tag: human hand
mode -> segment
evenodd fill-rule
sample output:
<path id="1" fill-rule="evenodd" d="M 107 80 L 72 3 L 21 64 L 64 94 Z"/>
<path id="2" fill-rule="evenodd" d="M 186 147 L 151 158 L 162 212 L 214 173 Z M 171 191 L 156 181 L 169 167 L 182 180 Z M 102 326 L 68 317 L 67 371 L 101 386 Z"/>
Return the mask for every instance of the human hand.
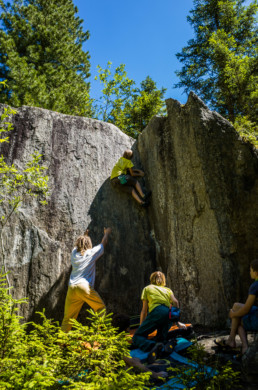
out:
<path id="1" fill-rule="evenodd" d="M 230 308 L 229 314 L 229 318 L 231 318 L 232 319 L 234 315 L 234 311 L 231 309 Z"/>
<path id="2" fill-rule="evenodd" d="M 144 172 L 141 170 L 137 169 L 133 169 L 133 171 L 137 176 L 142 177 L 144 176 Z"/>
<path id="3" fill-rule="evenodd" d="M 88 236 L 89 234 L 89 229 L 87 229 L 84 233 L 85 236 Z"/>
<path id="4" fill-rule="evenodd" d="M 110 227 L 106 228 L 104 226 L 104 234 L 108 234 L 109 235 L 111 233 L 112 229 Z"/>
<path id="5" fill-rule="evenodd" d="M 179 302 L 176 298 L 172 292 L 170 299 L 172 302 L 171 308 L 173 306 L 179 308 Z"/>

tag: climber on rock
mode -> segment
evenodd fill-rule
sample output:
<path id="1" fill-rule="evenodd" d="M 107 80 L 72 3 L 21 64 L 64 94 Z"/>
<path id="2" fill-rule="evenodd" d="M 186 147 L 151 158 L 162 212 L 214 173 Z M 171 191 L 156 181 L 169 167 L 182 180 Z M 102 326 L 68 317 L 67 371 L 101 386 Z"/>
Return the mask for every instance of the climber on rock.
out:
<path id="1" fill-rule="evenodd" d="M 149 207 L 149 198 L 151 194 L 151 191 L 148 191 L 145 195 L 139 182 L 135 177 L 143 177 L 145 173 L 141 170 L 137 169 L 133 169 L 132 156 L 133 158 L 133 151 L 129 149 L 124 151 L 123 157 L 119 158 L 112 171 L 110 179 L 111 179 L 111 184 L 115 187 L 119 188 L 122 192 L 130 193 L 137 202 L 143 207 Z"/>
<path id="2" fill-rule="evenodd" d="M 65 303 L 64 317 L 62 323 L 61 328 L 64 332 L 68 332 L 72 328 L 72 324 L 70 323 L 70 319 L 76 319 L 84 302 L 86 302 L 95 312 L 99 312 L 105 310 L 105 305 L 98 293 L 94 289 L 96 262 L 103 254 L 105 247 L 108 241 L 108 237 L 111 232 L 111 228 L 104 228 L 104 235 L 100 244 L 94 247 L 92 247 L 91 239 L 88 234 L 88 230 L 82 235 L 78 237 L 71 255 L 72 270 L 69 281 L 69 285 Z"/>

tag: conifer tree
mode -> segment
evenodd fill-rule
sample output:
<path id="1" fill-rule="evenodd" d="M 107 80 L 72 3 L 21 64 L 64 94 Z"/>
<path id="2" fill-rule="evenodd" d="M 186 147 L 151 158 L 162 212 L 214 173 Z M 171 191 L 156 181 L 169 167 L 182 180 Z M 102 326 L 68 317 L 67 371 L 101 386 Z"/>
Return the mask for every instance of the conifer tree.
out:
<path id="1" fill-rule="evenodd" d="M 90 65 L 88 52 L 82 51 L 82 45 L 89 37 L 89 31 L 84 32 L 81 19 L 75 15 L 78 11 L 71 0 L 14 0 L 10 1 L 0 0 L 1 15 L 0 38 L 0 79 L 6 80 L 10 92 L 1 94 L 0 101 L 16 107 L 22 105 L 38 106 L 68 114 L 91 115 L 91 102 L 89 96 L 89 85 L 88 81 Z"/>
<path id="2" fill-rule="evenodd" d="M 191 89 L 195 92 L 208 104 L 234 123 L 238 116 L 243 116 L 256 123 L 258 119 L 257 105 L 258 101 L 258 85 L 257 39 L 257 27 L 255 21 L 257 10 L 257 0 L 246 6 L 244 0 L 194 0 L 194 8 L 188 17 L 188 21 L 194 29 L 194 36 L 177 56 L 183 66 L 181 71 L 176 72 L 180 79 L 176 87 L 184 87 L 187 94 Z"/>

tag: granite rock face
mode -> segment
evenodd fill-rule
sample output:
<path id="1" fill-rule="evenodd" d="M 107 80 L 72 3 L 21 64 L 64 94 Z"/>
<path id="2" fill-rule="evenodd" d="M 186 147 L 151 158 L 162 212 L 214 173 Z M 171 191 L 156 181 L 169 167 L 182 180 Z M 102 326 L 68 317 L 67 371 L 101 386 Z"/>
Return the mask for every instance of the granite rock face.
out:
<path id="1" fill-rule="evenodd" d="M 152 234 L 156 244 L 156 263 L 167 275 L 169 284 L 180 301 L 184 320 L 211 326 L 216 326 L 226 321 L 228 311 L 234 301 L 245 301 L 250 283 L 249 270 L 250 261 L 258 256 L 258 153 L 252 146 L 244 142 L 228 121 L 215 112 L 211 112 L 195 94 L 191 93 L 186 105 L 182 106 L 176 101 L 171 99 L 167 100 L 168 118 L 153 118 L 138 140 L 138 147 L 144 170 L 148 173 L 147 184 L 152 190 L 152 203 L 149 212 Z"/>
<path id="2" fill-rule="evenodd" d="M 62 321 L 65 298 L 70 271 L 70 254 L 77 236 L 89 228 L 93 245 L 97 245 L 103 237 L 103 227 L 112 226 L 112 234 L 103 256 L 97 263 L 96 288 L 111 311 L 134 313 L 140 311 L 140 297 L 142 286 L 147 283 L 148 277 L 154 266 L 155 252 L 146 210 L 140 208 L 132 198 L 111 188 L 109 177 L 114 164 L 126 148 L 134 148 L 134 141 L 113 125 L 85 118 L 68 116 L 38 108 L 21 107 L 13 119 L 14 129 L 10 135 L 10 143 L 3 146 L 8 162 L 22 164 L 27 161 L 34 149 L 41 153 L 50 178 L 50 195 L 47 206 L 41 206 L 35 201 L 22 205 L 4 232 L 5 259 L 10 276 L 10 282 L 14 287 L 14 293 L 17 298 L 27 296 L 30 304 L 23 306 L 23 314 L 26 319 L 34 318 L 32 313 L 45 307 L 47 315 Z"/>
<path id="3" fill-rule="evenodd" d="M 50 177 L 50 196 L 47 206 L 40 206 L 36 200 L 23 204 L 4 232 L 5 259 L 16 298 L 28 296 L 30 305 L 24 305 L 22 314 L 27 319 L 33 318 L 33 313 L 45 307 L 47 315 L 61 321 L 70 270 L 70 253 L 76 237 L 89 227 L 94 245 L 101 241 L 104 226 L 111 226 L 113 231 L 104 255 L 97 263 L 96 288 L 111 311 L 138 314 L 141 307 L 140 298 L 141 290 L 148 282 L 150 273 L 159 268 L 167 274 L 168 283 L 181 303 L 182 320 L 209 326 L 217 326 L 224 323 L 229 309 L 234 301 L 245 301 L 250 282 L 249 273 L 249 262 L 258 255 L 258 164 L 257 151 L 241 139 L 231 125 L 219 115 L 209 110 L 194 94 L 190 94 L 187 104 L 183 106 L 171 99 L 167 100 L 168 117 L 154 117 L 136 142 L 112 125 L 91 119 L 68 116 L 37 108 L 21 107 L 13 120 L 15 128 L 11 134 L 10 143 L 1 147 L 9 162 L 24 164 L 35 149 L 42 154 Z M 113 189 L 110 184 L 109 178 L 113 165 L 128 146 L 135 151 L 134 164 L 143 168 L 146 174 L 142 184 L 152 191 L 152 201 L 148 210 L 140 208 L 132 198 Z"/>
<path id="4" fill-rule="evenodd" d="M 258 388 L 258 375 L 257 371 L 258 365 L 258 334 L 256 333 L 253 337 L 253 342 L 249 343 L 249 347 L 246 353 L 243 355 L 242 360 L 242 371 L 246 380 L 251 383 L 256 385 Z"/>

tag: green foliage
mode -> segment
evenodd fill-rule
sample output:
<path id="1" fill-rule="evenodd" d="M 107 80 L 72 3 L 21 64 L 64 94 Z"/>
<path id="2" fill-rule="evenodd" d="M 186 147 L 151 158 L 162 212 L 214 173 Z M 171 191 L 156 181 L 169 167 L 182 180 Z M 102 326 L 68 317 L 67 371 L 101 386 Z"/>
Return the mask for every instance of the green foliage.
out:
<path id="1" fill-rule="evenodd" d="M 14 0 L 10 1 L 0 0 L 1 15 L 0 40 L 1 51 L 0 56 L 0 79 L 6 79 L 10 88 L 8 92 L 1 92 L 0 101 L 16 107 L 23 105 L 37 106 L 73 115 L 91 115 L 91 100 L 89 96 L 89 83 L 85 82 L 89 75 L 89 53 L 82 50 L 82 45 L 89 37 L 89 31 L 83 32 L 82 21 L 76 14 L 78 11 L 71 0 Z"/>
<path id="2" fill-rule="evenodd" d="M 15 211 L 22 201 L 28 196 L 39 197 L 41 204 L 47 204 L 45 199 L 48 193 L 48 176 L 43 174 L 47 168 L 44 166 L 40 165 L 42 156 L 38 152 L 34 152 L 30 160 L 26 164 L 24 169 L 17 167 L 13 164 L 11 166 L 6 163 L 3 156 L 0 156 L 0 203 L 2 207 L 0 211 L 2 228 L 9 218 L 9 214 L 4 211 L 8 209 L 7 204 L 12 211 Z"/>
<path id="3" fill-rule="evenodd" d="M 170 378 L 175 378 L 175 384 L 177 380 L 185 386 L 184 389 L 197 390 L 230 390 L 239 384 L 240 377 L 240 373 L 233 370 L 230 361 L 221 366 L 218 360 L 213 361 L 209 359 L 204 349 L 204 347 L 196 342 L 188 350 L 189 358 L 198 364 L 197 366 L 181 366 L 170 369 L 171 373 Z M 211 367 L 212 373 L 210 370 Z"/>
<path id="4" fill-rule="evenodd" d="M 165 113 L 164 100 L 165 89 L 158 90 L 154 81 L 149 76 L 140 84 L 141 88 L 136 88 L 133 80 L 128 78 L 124 63 L 115 69 L 114 75 L 111 74 L 111 63 L 109 61 L 105 70 L 98 66 L 98 75 L 94 78 L 100 81 L 103 85 L 102 95 L 99 101 L 97 101 L 95 107 L 96 117 L 101 120 L 109 122 L 114 124 L 127 134 L 136 138 L 139 133 L 146 127 L 151 118 L 155 115 L 161 115 Z"/>
<path id="5" fill-rule="evenodd" d="M 116 68 L 113 77 L 111 74 L 111 67 L 112 63 L 108 62 L 106 69 L 102 69 L 98 64 L 98 76 L 95 77 L 95 80 L 99 80 L 103 84 L 102 95 L 97 103 L 95 107 L 96 113 L 97 118 L 104 121 L 113 123 L 117 120 L 120 114 L 119 122 L 118 126 L 120 127 L 123 123 L 121 112 L 125 103 L 130 97 L 132 90 L 132 88 L 135 83 L 134 81 L 128 78 L 125 69 L 125 65 L 123 64 Z"/>
<path id="6" fill-rule="evenodd" d="M 1 322 L 0 331 L 0 360 L 2 361 L 10 349 L 15 350 L 16 344 L 18 338 L 22 344 L 24 332 L 23 328 L 20 324 L 20 318 L 17 314 L 18 306 L 27 301 L 23 299 L 17 300 L 18 299 L 13 299 L 6 284 L 6 280 L 5 275 L 0 275 L 0 324 Z"/>
<path id="7" fill-rule="evenodd" d="M 46 318 L 45 313 L 39 313 L 42 319 L 42 324 L 30 323 L 31 331 L 26 333 L 27 325 L 20 326 L 20 319 L 17 315 L 17 310 L 23 301 L 12 298 L 5 284 L 5 279 L 2 275 L 0 279 L 0 348 L 1 354 L 0 377 L 0 389 L 11 389 L 15 390 L 30 389 L 59 389 L 118 390 L 145 389 L 150 373 L 135 374 L 131 369 L 126 370 L 123 356 L 129 356 L 127 336 L 123 333 L 118 334 L 111 324 L 111 315 L 103 316 L 96 314 L 91 310 L 91 320 L 89 326 L 83 326 L 74 320 L 74 330 L 67 334 L 62 332 L 57 324 Z"/>
<path id="8" fill-rule="evenodd" d="M 200 97 L 214 109 L 218 111 L 234 123 L 238 115 L 246 116 L 248 120 L 257 123 L 258 117 L 257 107 L 258 99 L 257 91 L 258 77 L 257 71 L 258 67 L 257 60 L 257 33 L 256 16 L 258 4 L 256 0 L 247 6 L 243 6 L 244 0 L 194 0 L 194 9 L 190 11 L 192 16 L 188 16 L 188 21 L 194 29 L 195 38 L 188 41 L 188 45 L 182 49 L 182 52 L 177 54 L 178 59 L 184 64 L 181 71 L 176 72 L 181 81 L 175 87 L 184 87 L 187 93 L 191 90 L 195 91 Z"/>
<path id="9" fill-rule="evenodd" d="M 257 149 L 258 147 L 258 124 L 254 124 L 253 122 L 249 121 L 247 117 L 245 117 L 237 116 L 235 121 L 234 126 L 243 138 L 243 139 L 248 141 L 253 144 Z"/>
<path id="10" fill-rule="evenodd" d="M 41 318 L 41 323 L 21 324 L 22 317 L 18 316 L 19 307 L 27 301 L 13 298 L 6 284 L 5 274 L 0 276 L 0 389 L 20 390 L 25 389 L 49 389 L 126 390 L 140 390 L 147 389 L 150 373 L 135 374 L 132 368 L 126 370 L 123 357 L 129 355 L 128 336 L 124 333 L 117 333 L 111 324 L 111 314 L 102 316 L 89 310 L 90 318 L 89 325 L 83 326 L 73 319 L 73 332 L 63 333 L 57 323 L 47 319 L 44 313 L 38 313 Z M 207 355 L 201 345 L 194 344 L 190 351 L 190 359 L 198 363 L 200 367 L 182 366 L 171 369 L 171 377 L 183 384 L 185 389 L 205 390 L 228 390 L 238 385 L 239 379 L 239 373 L 233 371 L 231 365 L 227 364 L 219 368 L 218 361 L 212 362 L 207 360 Z M 212 366 L 216 373 L 212 378 L 208 375 L 205 365 Z"/>
<path id="11" fill-rule="evenodd" d="M 124 65 L 119 65 L 112 77 L 110 69 L 111 63 L 108 63 L 106 70 L 98 67 L 99 74 L 97 77 L 103 85 L 103 95 L 93 108 L 94 100 L 89 97 L 90 84 L 87 80 L 90 68 L 89 53 L 82 50 L 82 45 L 89 37 L 89 31 L 83 32 L 82 21 L 76 14 L 78 11 L 71 0 L 11 0 L 0 0 L 0 44 L 1 48 L 0 59 L 0 79 L 8 80 L 9 90 L 2 90 L 0 96 L 0 102 L 9 104 L 15 107 L 23 105 L 36 106 L 68 114 L 94 117 L 112 123 L 131 136 L 135 136 L 144 129 L 153 115 L 164 114 L 164 104 L 163 100 L 165 89 L 158 90 L 154 81 L 149 76 L 141 84 L 141 88 L 135 88 L 135 82 L 127 77 Z"/>
<path id="12" fill-rule="evenodd" d="M 164 96 L 166 89 L 163 88 L 160 90 L 157 89 L 156 84 L 148 75 L 145 80 L 140 83 L 141 88 L 134 91 L 131 101 L 127 101 L 125 107 L 125 111 L 128 121 L 127 129 L 134 133 L 141 132 L 148 124 L 151 118 L 155 115 L 165 115 L 166 111 L 164 101 Z"/>
<path id="13" fill-rule="evenodd" d="M 0 117 L 0 133 L 2 137 L 3 133 L 5 134 L 12 130 L 12 125 L 8 120 L 10 116 L 16 113 L 11 107 L 8 106 L 3 108 L 4 110 Z M 4 138 L 0 138 L 0 143 L 8 142 L 10 137 L 6 136 Z M 6 86 L 6 81 L 2 81 L 1 83 L 0 81 L 0 87 L 1 85 L 4 89 Z"/>

